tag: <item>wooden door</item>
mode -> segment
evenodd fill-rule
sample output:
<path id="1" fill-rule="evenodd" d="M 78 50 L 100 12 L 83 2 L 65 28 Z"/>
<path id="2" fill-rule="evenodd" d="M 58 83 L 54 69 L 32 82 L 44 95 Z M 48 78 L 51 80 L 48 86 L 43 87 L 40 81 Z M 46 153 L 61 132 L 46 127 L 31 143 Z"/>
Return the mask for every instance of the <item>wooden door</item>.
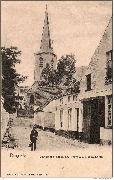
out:
<path id="1" fill-rule="evenodd" d="M 91 114 L 90 109 L 91 105 L 89 100 L 87 101 L 83 101 L 83 137 L 82 137 L 84 142 L 85 142 L 89 143 L 90 141 L 90 124 Z"/>
<path id="2" fill-rule="evenodd" d="M 96 99 L 91 100 L 91 114 L 90 129 L 90 143 L 93 144 L 98 144 L 100 141 L 100 126 L 99 111 L 99 103 L 98 98 L 94 98 Z"/>

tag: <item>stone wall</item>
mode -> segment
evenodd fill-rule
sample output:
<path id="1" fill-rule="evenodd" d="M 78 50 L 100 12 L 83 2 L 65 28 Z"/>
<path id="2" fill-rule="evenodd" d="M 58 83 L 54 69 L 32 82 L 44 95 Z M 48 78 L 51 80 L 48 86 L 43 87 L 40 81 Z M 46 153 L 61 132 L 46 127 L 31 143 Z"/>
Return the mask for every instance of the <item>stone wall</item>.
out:
<path id="1" fill-rule="evenodd" d="M 43 112 L 35 112 L 34 115 L 34 123 L 42 127 L 55 128 L 55 113 Z"/>
<path id="2" fill-rule="evenodd" d="M 22 117 L 18 117 L 14 119 L 16 120 L 13 121 L 13 126 L 17 126 L 26 127 L 32 127 L 34 124 L 34 118 L 26 118 Z"/>
<path id="3" fill-rule="evenodd" d="M 19 109 L 18 111 L 17 109 L 17 117 L 26 117 L 33 118 L 34 116 L 34 111 L 32 109 L 28 110 L 23 109 Z"/>

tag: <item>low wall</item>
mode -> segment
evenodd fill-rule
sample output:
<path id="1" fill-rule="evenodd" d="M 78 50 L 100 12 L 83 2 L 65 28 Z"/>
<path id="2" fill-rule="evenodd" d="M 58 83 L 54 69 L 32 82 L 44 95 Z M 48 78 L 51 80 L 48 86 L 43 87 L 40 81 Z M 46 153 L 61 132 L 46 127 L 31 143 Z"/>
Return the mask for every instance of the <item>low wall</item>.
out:
<path id="1" fill-rule="evenodd" d="M 55 126 L 55 114 L 54 113 L 44 112 L 38 112 L 34 113 L 34 123 L 40 126 L 45 127 L 54 128 Z"/>
<path id="2" fill-rule="evenodd" d="M 22 117 L 24 118 L 20 117 L 19 117 L 15 118 L 15 120 L 13 122 L 13 126 L 18 126 L 25 127 L 29 127 L 34 125 L 34 118 L 26 118 Z"/>
<path id="3" fill-rule="evenodd" d="M 19 109 L 18 111 L 17 109 L 17 117 L 28 117 L 33 118 L 34 116 L 34 111 L 32 110 Z"/>

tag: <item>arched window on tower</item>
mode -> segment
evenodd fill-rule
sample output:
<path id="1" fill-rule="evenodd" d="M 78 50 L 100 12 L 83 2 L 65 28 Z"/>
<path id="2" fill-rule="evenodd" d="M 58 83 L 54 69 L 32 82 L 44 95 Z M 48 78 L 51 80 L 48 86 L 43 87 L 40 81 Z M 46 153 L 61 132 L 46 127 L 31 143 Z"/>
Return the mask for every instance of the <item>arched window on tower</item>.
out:
<path id="1" fill-rule="evenodd" d="M 39 67 L 43 67 L 43 58 L 41 56 L 39 59 Z"/>
<path id="2" fill-rule="evenodd" d="M 54 61 L 52 58 L 51 63 L 51 67 L 53 70 Z"/>
<path id="3" fill-rule="evenodd" d="M 33 93 L 30 97 L 30 104 L 34 104 L 34 96 Z"/>

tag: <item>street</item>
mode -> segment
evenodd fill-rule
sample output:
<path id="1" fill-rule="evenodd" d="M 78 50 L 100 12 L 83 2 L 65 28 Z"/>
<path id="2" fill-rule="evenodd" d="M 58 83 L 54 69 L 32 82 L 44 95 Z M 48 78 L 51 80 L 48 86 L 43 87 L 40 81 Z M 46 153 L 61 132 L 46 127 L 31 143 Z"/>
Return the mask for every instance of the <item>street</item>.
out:
<path id="1" fill-rule="evenodd" d="M 85 144 L 81 142 L 78 142 L 78 140 L 73 141 L 72 139 L 68 139 L 54 134 L 54 133 L 38 129 L 37 128 L 38 132 L 37 149 L 35 150 L 57 150 L 72 149 L 81 148 L 88 147 L 88 144 Z M 18 144 L 18 149 L 22 150 L 27 149 L 25 150 L 30 150 L 30 146 L 29 148 L 28 146 L 30 142 L 30 133 L 32 129 L 28 127 L 23 127 L 15 126 L 17 127 L 13 127 L 12 130 L 15 138 Z"/>
<path id="2" fill-rule="evenodd" d="M 95 148 L 99 148 L 101 149 L 105 147 L 98 144 L 90 144 L 82 142 L 76 139 L 75 140 L 66 138 L 58 135 L 55 135 L 55 133 L 48 131 L 44 131 L 40 129 L 37 128 L 38 134 L 38 136 L 36 144 L 36 151 L 45 151 L 49 150 L 54 151 L 63 150 L 71 150 L 86 149 Z M 31 147 L 29 147 L 30 141 L 30 135 L 33 125 L 30 125 L 33 123 L 33 119 L 23 118 L 18 118 L 14 120 L 11 126 L 10 133 L 14 138 L 15 141 L 17 145 L 18 146 L 13 148 L 17 150 L 21 150 L 30 151 L 31 149 Z"/>
<path id="3" fill-rule="evenodd" d="M 17 142 L 18 146 L 13 149 L 12 148 L 8 148 L 3 147 L 1 153 L 2 151 L 2 167 L 7 167 L 7 170 L 2 168 L 2 176 L 7 176 L 9 172 L 9 177 L 23 177 L 30 177 L 32 176 L 39 177 L 39 172 L 42 177 L 59 177 L 63 176 L 68 177 L 70 172 L 72 173 L 72 177 L 96 177 L 96 175 L 103 178 L 105 174 L 111 177 L 112 154 L 112 146 L 106 146 L 108 145 L 103 146 L 84 143 L 77 140 L 68 139 L 54 134 L 54 133 L 37 129 L 39 135 L 37 142 L 37 147 L 35 152 L 32 152 L 30 147 L 28 147 L 30 142 L 30 133 L 33 127 L 17 125 L 12 127 L 12 134 Z M 54 166 L 55 171 L 52 170 Z M 86 168 L 84 167 L 86 162 Z M 83 169 L 83 175 L 82 172 L 82 167 Z"/>

